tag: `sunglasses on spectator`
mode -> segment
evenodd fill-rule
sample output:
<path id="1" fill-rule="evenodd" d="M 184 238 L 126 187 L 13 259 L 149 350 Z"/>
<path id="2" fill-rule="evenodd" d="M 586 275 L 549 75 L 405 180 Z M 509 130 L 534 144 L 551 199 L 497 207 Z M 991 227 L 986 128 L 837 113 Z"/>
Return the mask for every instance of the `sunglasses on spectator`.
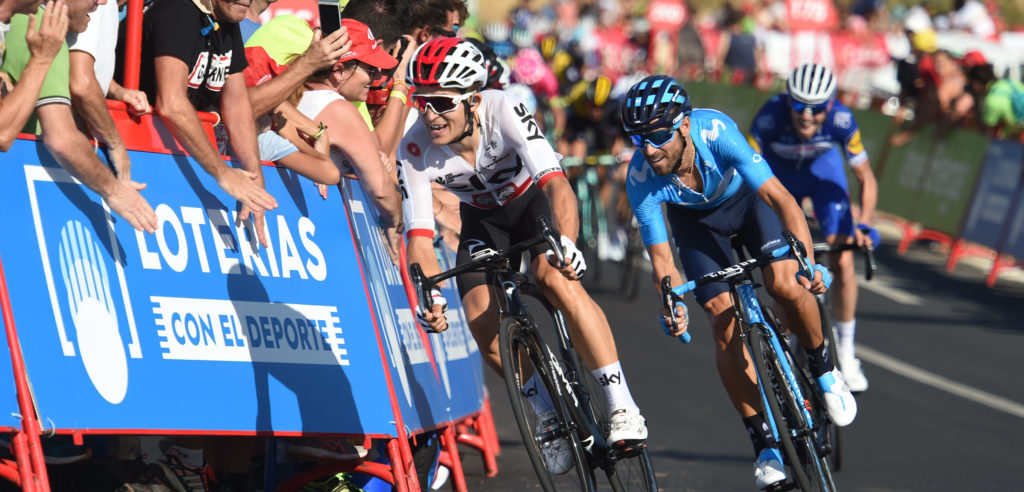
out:
<path id="1" fill-rule="evenodd" d="M 358 67 L 368 73 L 372 81 L 377 78 L 381 75 L 381 68 L 365 63 L 361 61 L 358 61 L 357 64 Z"/>
<path id="2" fill-rule="evenodd" d="M 818 115 L 828 110 L 829 102 L 818 104 L 817 105 L 800 102 L 790 99 L 789 104 L 791 109 L 797 113 L 802 113 L 808 110 L 808 108 L 813 115 Z"/>
<path id="3" fill-rule="evenodd" d="M 630 135 L 631 140 L 635 146 L 639 149 L 645 148 L 648 144 L 656 148 L 660 148 L 674 139 L 677 127 L 643 134 Z"/>
<path id="4" fill-rule="evenodd" d="M 452 25 L 452 30 L 448 30 L 444 28 L 437 26 L 431 26 L 431 29 L 436 33 L 443 37 L 458 37 L 457 32 L 459 28 L 459 24 Z"/>
<path id="5" fill-rule="evenodd" d="M 472 97 L 474 93 L 468 93 L 459 95 L 413 95 L 412 99 L 414 106 L 419 112 L 424 113 L 429 108 L 435 113 L 439 115 L 451 112 L 457 108 L 461 102 L 465 101 Z"/>

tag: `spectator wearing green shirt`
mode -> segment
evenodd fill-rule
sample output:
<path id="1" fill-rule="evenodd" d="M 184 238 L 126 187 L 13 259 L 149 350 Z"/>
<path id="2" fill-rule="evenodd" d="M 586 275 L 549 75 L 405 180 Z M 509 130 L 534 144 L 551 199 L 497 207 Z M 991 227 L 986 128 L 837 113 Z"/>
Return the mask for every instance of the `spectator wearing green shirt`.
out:
<path id="1" fill-rule="evenodd" d="M 62 43 L 49 68 L 35 104 L 35 112 L 24 127 L 23 132 L 39 135 L 49 152 L 61 166 L 101 196 L 113 211 L 125 219 L 136 229 L 154 233 L 157 225 L 156 214 L 139 192 L 146 184 L 119 179 L 101 162 L 88 138 L 78 130 L 71 109 L 69 82 L 69 57 L 67 45 Z M 31 52 L 28 42 L 35 37 L 27 34 L 36 17 L 46 21 L 45 10 L 40 8 L 34 17 L 23 14 L 14 15 L 11 19 L 1 70 L 16 86 L 23 82 L 32 62 Z M 97 8 L 98 0 L 66 0 L 67 28 L 69 32 L 81 33 L 88 27 L 89 13 Z M 52 1 L 49 8 L 59 8 Z"/>
<path id="2" fill-rule="evenodd" d="M 21 74 L 20 80 L 17 86 L 12 86 L 6 73 L 0 72 L 0 121 L 8 122 L 0 130 L 0 153 L 9 150 L 18 133 L 32 114 L 41 88 L 46 78 L 47 71 L 62 47 L 67 29 L 67 5 L 61 1 L 50 1 L 48 8 L 40 19 L 38 29 L 35 13 L 40 4 L 40 0 L 1 0 L 0 5 L 0 67 L 2 67 L 5 54 L 6 36 L 11 27 L 10 22 L 13 14 L 28 14 L 28 24 L 32 28 L 27 30 L 24 42 L 28 49 L 29 58 Z"/>
<path id="3" fill-rule="evenodd" d="M 1013 79 L 1004 78 L 993 83 L 984 99 L 984 107 L 982 113 L 982 121 L 985 126 L 991 129 L 996 136 L 1001 137 L 1011 134 L 1019 133 L 1024 127 L 1024 83 Z"/>

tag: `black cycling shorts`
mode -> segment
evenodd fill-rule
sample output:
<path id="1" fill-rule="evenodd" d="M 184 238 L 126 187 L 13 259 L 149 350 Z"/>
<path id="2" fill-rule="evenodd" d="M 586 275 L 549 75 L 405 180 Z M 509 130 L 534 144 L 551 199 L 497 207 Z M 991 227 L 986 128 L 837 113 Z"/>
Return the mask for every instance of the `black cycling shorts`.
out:
<path id="1" fill-rule="evenodd" d="M 537 217 L 544 216 L 552 223 L 550 203 L 544 193 L 536 186 L 531 186 L 527 191 L 504 206 L 491 209 L 480 209 L 464 203 L 460 203 L 460 214 L 462 221 L 462 226 L 457 254 L 457 266 L 469 262 L 471 253 L 487 248 L 498 249 L 505 249 L 514 244 L 537 237 L 540 233 L 537 223 Z M 486 284 L 486 274 L 482 272 L 472 272 L 456 276 L 460 296 L 464 297 L 468 291 L 477 286 Z M 530 249 L 531 259 L 544 253 L 548 248 L 545 242 Z M 517 269 L 521 261 L 521 255 L 516 255 L 509 260 L 512 268 Z"/>
<path id="2" fill-rule="evenodd" d="M 687 280 L 696 280 L 707 274 L 721 270 L 735 263 L 730 237 L 735 234 L 750 254 L 757 255 L 785 245 L 782 235 L 782 226 L 775 212 L 753 191 L 744 184 L 736 194 L 717 207 L 709 210 L 697 210 L 672 204 L 666 206 L 666 215 L 684 272 Z M 728 283 L 720 280 L 695 289 L 694 296 L 702 307 L 717 295 L 728 291 Z M 782 257 L 772 261 L 785 260 L 789 257 Z"/>

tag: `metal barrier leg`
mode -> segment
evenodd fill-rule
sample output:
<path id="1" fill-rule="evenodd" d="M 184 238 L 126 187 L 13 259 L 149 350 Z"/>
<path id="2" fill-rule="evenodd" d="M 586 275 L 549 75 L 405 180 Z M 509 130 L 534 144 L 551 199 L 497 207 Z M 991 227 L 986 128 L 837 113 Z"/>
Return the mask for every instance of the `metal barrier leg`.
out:
<path id="1" fill-rule="evenodd" d="M 403 457 L 403 453 L 398 439 L 391 439 L 387 444 L 388 455 L 392 465 L 391 466 L 396 492 L 420 492 L 421 490 L 410 453 L 410 458 L 407 462 Z"/>
<path id="2" fill-rule="evenodd" d="M 441 443 L 448 458 L 449 466 L 451 470 L 451 478 L 453 487 L 456 492 L 467 492 L 468 488 L 466 482 L 463 469 L 459 455 L 457 443 L 454 430 L 454 424 L 449 423 L 441 435 Z M 430 484 L 425 484 L 428 489 Z"/>

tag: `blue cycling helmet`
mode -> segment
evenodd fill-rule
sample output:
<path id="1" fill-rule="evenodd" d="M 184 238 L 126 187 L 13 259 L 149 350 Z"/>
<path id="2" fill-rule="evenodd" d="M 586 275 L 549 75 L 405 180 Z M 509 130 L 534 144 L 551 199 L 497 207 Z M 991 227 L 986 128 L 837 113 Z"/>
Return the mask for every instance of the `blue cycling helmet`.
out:
<path id="1" fill-rule="evenodd" d="M 692 109 L 687 93 L 681 84 L 672 77 L 663 75 L 653 75 L 645 78 L 633 85 L 628 91 L 625 96 L 621 111 L 622 115 L 623 126 L 627 133 L 634 134 L 645 133 L 655 129 L 670 127 L 676 128 L 683 118 L 691 113 Z"/>

